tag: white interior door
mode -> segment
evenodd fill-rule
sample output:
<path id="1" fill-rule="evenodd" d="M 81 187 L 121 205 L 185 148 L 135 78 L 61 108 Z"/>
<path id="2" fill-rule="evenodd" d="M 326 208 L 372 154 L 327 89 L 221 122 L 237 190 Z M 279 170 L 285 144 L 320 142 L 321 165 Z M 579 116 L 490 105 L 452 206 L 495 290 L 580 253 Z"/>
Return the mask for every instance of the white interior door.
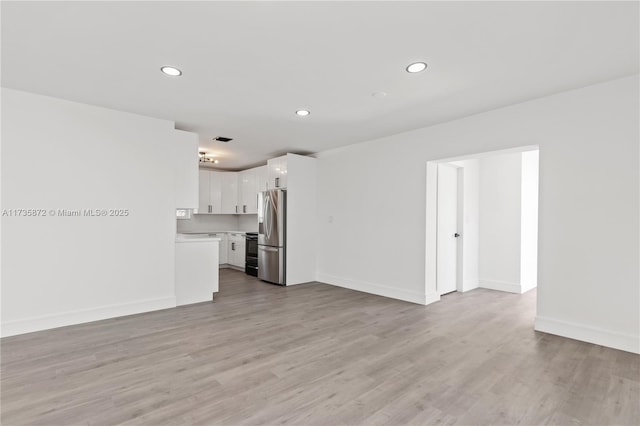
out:
<path id="1" fill-rule="evenodd" d="M 445 164 L 438 164 L 437 199 L 437 288 L 440 295 L 456 291 L 457 273 L 457 210 L 458 206 L 457 193 L 457 169 L 453 166 Z"/>

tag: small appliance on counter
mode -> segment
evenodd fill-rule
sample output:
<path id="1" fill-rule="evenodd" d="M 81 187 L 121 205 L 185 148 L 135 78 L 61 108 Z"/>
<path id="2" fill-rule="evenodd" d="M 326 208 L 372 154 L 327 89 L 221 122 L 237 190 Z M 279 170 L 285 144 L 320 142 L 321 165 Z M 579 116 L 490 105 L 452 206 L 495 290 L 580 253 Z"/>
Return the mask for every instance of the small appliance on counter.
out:
<path id="1" fill-rule="evenodd" d="M 247 232 L 246 235 L 245 267 L 246 274 L 256 277 L 258 276 L 258 232 Z"/>
<path id="2" fill-rule="evenodd" d="M 286 266 L 285 262 L 286 256 L 286 249 L 285 245 L 286 237 L 286 191 L 278 189 L 260 192 L 258 196 L 258 279 L 280 285 L 286 285 Z"/>

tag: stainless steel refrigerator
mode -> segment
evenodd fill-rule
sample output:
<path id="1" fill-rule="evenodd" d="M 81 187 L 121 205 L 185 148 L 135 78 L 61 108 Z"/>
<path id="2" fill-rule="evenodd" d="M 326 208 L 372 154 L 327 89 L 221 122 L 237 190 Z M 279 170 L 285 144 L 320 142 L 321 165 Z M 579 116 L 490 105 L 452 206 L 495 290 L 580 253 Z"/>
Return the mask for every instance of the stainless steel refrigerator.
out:
<path id="1" fill-rule="evenodd" d="M 278 189 L 261 192 L 258 195 L 258 278 L 265 281 L 286 286 L 286 191 Z"/>

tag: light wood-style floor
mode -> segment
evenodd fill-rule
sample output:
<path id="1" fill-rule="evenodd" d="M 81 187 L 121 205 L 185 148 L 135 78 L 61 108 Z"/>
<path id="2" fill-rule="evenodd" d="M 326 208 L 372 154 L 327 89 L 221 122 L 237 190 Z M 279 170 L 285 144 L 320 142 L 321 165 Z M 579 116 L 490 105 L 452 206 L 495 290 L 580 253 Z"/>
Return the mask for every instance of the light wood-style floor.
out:
<path id="1" fill-rule="evenodd" d="M 97 322 L 7 338 L 1 340 L 1 425 L 138 424 L 278 424 L 319 425 L 484 424 L 637 425 L 640 421 L 640 356 L 532 331 L 536 291 L 521 295 L 482 290 L 445 296 L 441 302 L 425 307 L 316 283 L 286 288 L 265 284 L 236 271 L 224 270 L 221 275 L 221 290 L 214 302 Z"/>

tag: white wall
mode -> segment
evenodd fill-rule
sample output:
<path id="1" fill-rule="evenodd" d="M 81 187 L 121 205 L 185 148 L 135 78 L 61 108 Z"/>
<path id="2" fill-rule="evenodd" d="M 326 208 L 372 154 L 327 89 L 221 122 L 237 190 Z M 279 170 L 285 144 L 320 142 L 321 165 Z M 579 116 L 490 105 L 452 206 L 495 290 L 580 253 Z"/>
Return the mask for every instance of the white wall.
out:
<path id="1" fill-rule="evenodd" d="M 257 214 L 248 214 L 246 215 L 238 215 L 238 230 L 248 232 L 258 232 L 258 221 Z"/>
<path id="2" fill-rule="evenodd" d="M 522 184 L 521 191 L 521 247 L 520 280 L 521 292 L 524 292 L 537 286 L 537 261 L 538 239 L 538 211 L 539 151 L 522 152 L 522 175 L 521 180 Z"/>
<path id="3" fill-rule="evenodd" d="M 226 214 L 217 214 L 213 215 L 194 215 L 189 219 L 185 219 L 177 220 L 177 232 L 209 232 L 232 231 L 257 232 L 258 227 L 257 222 L 257 214 L 236 215 Z"/>
<path id="4" fill-rule="evenodd" d="M 184 142 L 185 132 L 175 132 L 172 122 L 135 115 L 2 88 L 2 209 L 128 209 L 130 215 L 123 217 L 2 217 L 2 336 L 175 306 L 174 275 L 175 210 L 178 190 L 176 176 L 181 175 L 183 185 L 188 174 L 176 173 L 177 143 Z M 190 150 L 190 142 L 179 145 Z M 180 159 L 190 158 L 186 152 Z"/>
<path id="5" fill-rule="evenodd" d="M 226 231 L 233 231 L 238 230 L 238 219 L 237 215 L 217 214 L 215 215 L 194 215 L 189 219 L 185 219 L 177 220 L 177 232 L 203 232 Z"/>
<path id="6" fill-rule="evenodd" d="M 639 274 L 639 196 L 638 79 L 636 75 L 523 103 L 450 122 L 318 154 L 318 280 L 407 300 L 424 300 L 430 290 L 425 285 L 425 240 L 426 162 L 521 146 L 538 145 L 540 149 L 540 189 L 538 292 L 537 329 L 640 353 Z"/>
<path id="7" fill-rule="evenodd" d="M 309 157 L 292 154 L 287 154 L 287 205 L 286 258 L 286 286 L 316 281 L 317 237 L 315 219 L 317 194 L 316 159 Z"/>
<path id="8" fill-rule="evenodd" d="M 521 235 L 521 152 L 487 156 L 479 160 L 479 278 L 481 287 L 504 291 L 520 293 Z"/>
<path id="9" fill-rule="evenodd" d="M 199 201 L 198 184 L 199 179 L 198 172 L 199 157 L 198 152 L 198 147 L 199 143 L 197 134 L 179 130 L 174 130 L 176 141 L 174 144 L 174 184 L 176 189 L 175 194 L 175 205 L 179 208 L 183 209 L 190 208 L 198 208 Z"/>

